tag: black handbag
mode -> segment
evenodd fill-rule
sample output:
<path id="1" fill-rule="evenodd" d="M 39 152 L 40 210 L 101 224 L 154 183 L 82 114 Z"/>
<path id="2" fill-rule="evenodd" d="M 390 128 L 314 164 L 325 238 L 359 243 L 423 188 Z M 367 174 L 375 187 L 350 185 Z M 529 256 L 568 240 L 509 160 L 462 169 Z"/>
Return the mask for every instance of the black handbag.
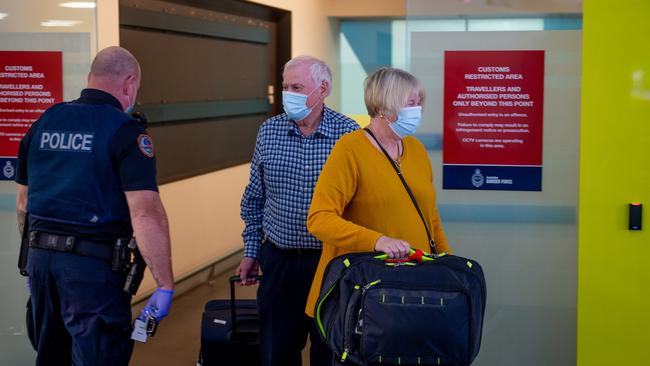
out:
<path id="1" fill-rule="evenodd" d="M 358 253 L 343 255 L 332 260 L 327 266 L 321 292 L 315 308 L 315 318 L 321 337 L 333 352 L 339 362 L 364 366 L 379 365 L 470 365 L 479 353 L 486 302 L 486 289 L 482 267 L 476 261 L 452 255 L 433 256 L 418 252 L 413 254 L 408 262 L 392 263 L 384 261 L 385 256 L 377 253 Z"/>

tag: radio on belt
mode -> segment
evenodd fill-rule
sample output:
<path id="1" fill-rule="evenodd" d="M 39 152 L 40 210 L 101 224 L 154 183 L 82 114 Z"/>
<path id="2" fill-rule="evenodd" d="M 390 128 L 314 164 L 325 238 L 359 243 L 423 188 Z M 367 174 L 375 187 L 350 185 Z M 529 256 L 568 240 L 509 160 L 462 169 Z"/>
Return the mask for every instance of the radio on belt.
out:
<path id="1" fill-rule="evenodd" d="M 157 329 L 158 323 L 154 317 L 149 316 L 145 321 L 140 318 L 136 318 L 133 324 L 133 329 L 131 335 L 131 339 L 139 342 L 146 343 L 148 337 L 154 336 Z"/>

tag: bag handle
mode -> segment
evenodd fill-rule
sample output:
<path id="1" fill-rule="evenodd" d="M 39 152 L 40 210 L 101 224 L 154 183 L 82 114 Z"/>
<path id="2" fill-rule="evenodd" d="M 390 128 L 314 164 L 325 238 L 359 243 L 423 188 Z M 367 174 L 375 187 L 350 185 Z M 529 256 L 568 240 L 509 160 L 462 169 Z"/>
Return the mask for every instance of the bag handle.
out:
<path id="1" fill-rule="evenodd" d="M 420 263 L 428 261 L 433 261 L 435 259 L 420 249 L 414 250 L 415 249 L 410 249 L 408 257 L 399 259 L 394 259 L 388 258 L 388 254 L 383 254 L 375 256 L 374 258 L 380 260 L 384 261 L 386 263 L 397 263 L 416 262 Z"/>
<path id="2" fill-rule="evenodd" d="M 241 279 L 239 275 L 229 277 L 230 290 L 231 312 L 231 330 L 233 335 L 235 335 L 237 326 L 236 317 L 237 317 L 236 312 L 236 303 L 235 282 L 241 282 Z M 258 281 L 263 277 L 260 275 L 253 275 L 248 277 Z"/>
<path id="3" fill-rule="evenodd" d="M 401 171 L 396 165 L 394 161 L 378 140 L 370 129 L 366 127 L 364 129 L 375 141 L 389 161 L 392 167 L 393 167 L 401 181 L 408 194 L 420 217 L 425 229 L 429 242 L 430 249 L 432 254 L 436 255 L 435 243 L 430 234 L 429 228 L 416 200 L 410 188 L 402 175 Z"/>

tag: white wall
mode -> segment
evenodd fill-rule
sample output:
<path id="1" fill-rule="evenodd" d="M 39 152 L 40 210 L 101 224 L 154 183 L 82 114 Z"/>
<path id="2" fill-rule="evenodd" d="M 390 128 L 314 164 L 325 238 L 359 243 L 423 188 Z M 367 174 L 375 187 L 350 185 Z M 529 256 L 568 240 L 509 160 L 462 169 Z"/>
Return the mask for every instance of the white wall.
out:
<path id="1" fill-rule="evenodd" d="M 97 32 L 97 44 L 98 50 L 111 46 L 119 45 L 119 1 L 115 0 L 96 0 Z"/>

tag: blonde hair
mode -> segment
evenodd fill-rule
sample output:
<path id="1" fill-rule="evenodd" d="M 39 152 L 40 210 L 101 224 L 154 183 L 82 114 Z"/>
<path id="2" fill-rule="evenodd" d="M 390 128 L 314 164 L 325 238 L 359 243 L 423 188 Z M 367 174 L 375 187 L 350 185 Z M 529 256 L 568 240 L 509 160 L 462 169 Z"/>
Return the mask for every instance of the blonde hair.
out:
<path id="1" fill-rule="evenodd" d="M 407 102 L 410 94 L 416 89 L 423 105 L 425 93 L 424 89 L 420 81 L 413 75 L 403 70 L 395 68 L 382 67 L 366 78 L 364 84 L 364 98 L 367 110 L 371 118 L 380 115 L 396 116 L 399 111 Z"/>

